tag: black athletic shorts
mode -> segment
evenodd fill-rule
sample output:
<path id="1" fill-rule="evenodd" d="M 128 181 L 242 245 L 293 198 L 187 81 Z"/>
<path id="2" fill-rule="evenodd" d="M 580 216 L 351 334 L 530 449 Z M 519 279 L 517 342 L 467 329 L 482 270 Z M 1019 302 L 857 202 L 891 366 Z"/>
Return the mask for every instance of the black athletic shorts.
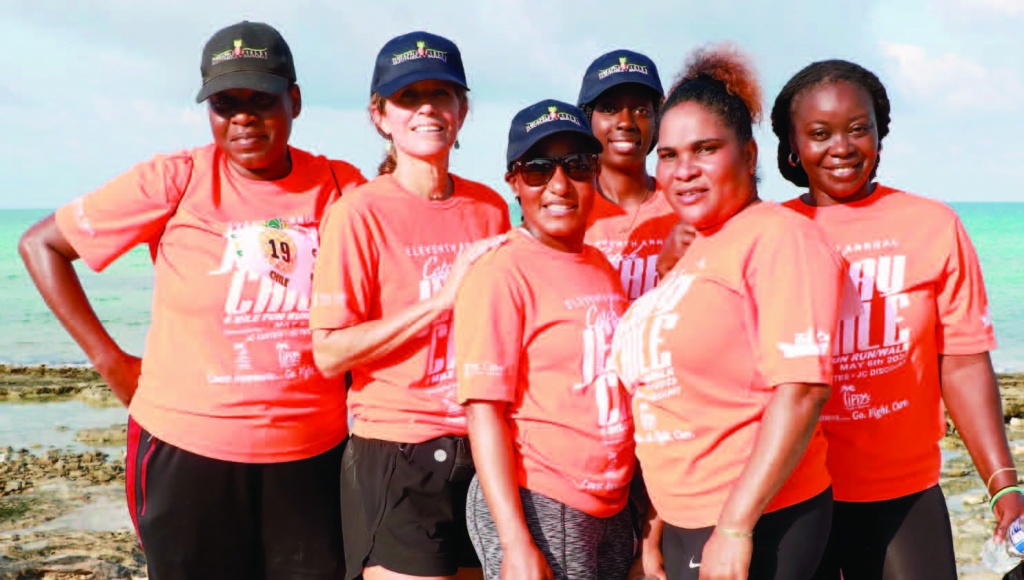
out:
<path id="1" fill-rule="evenodd" d="M 830 488 L 816 496 L 800 503 L 762 515 L 753 531 L 753 551 L 748 578 L 752 580 L 808 580 L 818 565 L 827 542 L 832 513 L 832 492 Z M 671 580 L 698 580 L 703 550 L 715 527 L 688 530 L 665 523 L 662 541 L 665 573 Z"/>
<path id="2" fill-rule="evenodd" d="M 346 561 L 348 565 L 347 580 L 358 578 L 364 568 L 380 566 L 390 571 L 415 576 L 447 576 L 455 574 L 459 568 L 479 568 L 480 564 L 469 538 L 466 523 L 466 504 L 468 487 L 474 473 L 468 451 L 468 438 L 442 437 L 418 444 L 398 443 L 353 436 L 343 455 L 341 488 Z"/>
<path id="3" fill-rule="evenodd" d="M 891 500 L 872 502 L 835 502 L 830 541 L 814 580 L 840 580 L 840 571 L 844 580 L 888 580 L 926 578 L 930 580 L 955 580 L 957 576 L 952 532 L 946 502 L 940 487 L 936 485 L 926 490 Z"/>
<path id="4" fill-rule="evenodd" d="M 340 520 L 339 477 L 344 442 L 324 453 L 304 460 L 263 464 L 229 462 L 196 455 L 155 438 L 129 418 L 126 470 L 126 487 L 129 511 L 146 555 L 149 580 L 340 580 L 345 574 Z"/>

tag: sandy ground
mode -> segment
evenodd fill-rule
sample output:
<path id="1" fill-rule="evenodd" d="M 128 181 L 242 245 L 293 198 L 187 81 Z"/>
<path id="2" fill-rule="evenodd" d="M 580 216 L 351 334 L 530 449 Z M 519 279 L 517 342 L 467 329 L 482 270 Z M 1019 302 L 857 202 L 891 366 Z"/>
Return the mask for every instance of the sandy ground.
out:
<path id="1" fill-rule="evenodd" d="M 16 449 L 0 444 L 0 579 L 118 579 L 145 578 L 145 559 L 134 537 L 124 501 L 124 457 L 111 456 L 96 450 L 79 453 L 54 449 Z M 956 543 L 957 560 L 961 579 L 989 579 L 997 577 L 981 568 L 978 557 L 982 544 L 991 532 L 993 519 L 988 510 L 982 485 L 960 441 L 952 431 L 942 444 L 950 455 L 943 468 L 941 483 L 947 497 Z M 60 401 L 75 399 L 99 406 L 118 405 L 96 373 L 90 369 L 0 366 L 0 403 Z M 1000 376 L 1008 433 L 1018 465 L 1024 465 L 1024 374 Z M 76 441 L 107 448 L 124 445 L 125 425 L 112 425 L 102 428 L 80 430 L 75 435 Z"/>

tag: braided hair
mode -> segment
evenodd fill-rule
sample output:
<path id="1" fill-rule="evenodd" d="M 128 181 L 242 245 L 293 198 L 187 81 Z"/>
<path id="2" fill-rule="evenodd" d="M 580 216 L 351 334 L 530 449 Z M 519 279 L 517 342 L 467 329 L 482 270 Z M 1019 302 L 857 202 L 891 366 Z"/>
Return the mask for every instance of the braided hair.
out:
<path id="1" fill-rule="evenodd" d="M 807 66 L 794 75 L 781 90 L 774 103 L 771 113 L 772 130 L 779 139 L 777 157 L 778 167 L 783 177 L 799 187 L 809 187 L 808 177 L 800 162 L 794 167 L 788 163 L 792 151 L 791 144 L 792 115 L 797 98 L 814 87 L 825 83 L 848 82 L 865 90 L 870 97 L 875 112 L 879 142 L 888 134 L 890 122 L 890 103 L 884 86 L 875 74 L 859 65 L 848 61 L 835 59 L 815 62 Z M 877 172 L 880 155 L 871 174 L 872 180 Z"/>

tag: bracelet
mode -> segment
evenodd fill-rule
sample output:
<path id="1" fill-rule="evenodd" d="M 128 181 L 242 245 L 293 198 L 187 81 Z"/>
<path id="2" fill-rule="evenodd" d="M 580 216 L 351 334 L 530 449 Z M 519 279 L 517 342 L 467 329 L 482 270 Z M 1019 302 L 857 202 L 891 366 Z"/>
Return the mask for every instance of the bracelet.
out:
<path id="1" fill-rule="evenodd" d="M 986 483 L 986 491 L 988 492 L 990 488 L 992 482 L 995 477 L 999 474 L 1003 472 L 1011 471 L 1016 472 L 1016 467 L 1004 467 L 999 469 L 998 469 L 993 472 L 988 479 Z"/>
<path id="2" fill-rule="evenodd" d="M 720 533 L 728 537 L 739 538 L 743 538 L 748 539 L 753 537 L 753 532 L 743 532 L 738 530 L 726 528 L 722 528 L 716 527 L 715 530 Z"/>
<path id="3" fill-rule="evenodd" d="M 1002 497 L 1010 493 L 1015 493 L 1019 494 L 1024 495 L 1024 489 L 1018 486 L 1009 486 L 1002 489 L 995 493 L 989 503 L 990 507 L 990 511 L 994 512 L 994 508 L 997 501 Z"/>

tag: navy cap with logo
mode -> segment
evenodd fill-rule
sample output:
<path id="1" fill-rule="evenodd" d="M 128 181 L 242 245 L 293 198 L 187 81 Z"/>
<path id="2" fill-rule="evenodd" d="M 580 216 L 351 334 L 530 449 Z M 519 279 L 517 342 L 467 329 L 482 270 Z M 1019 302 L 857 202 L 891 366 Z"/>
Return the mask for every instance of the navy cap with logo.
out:
<path id="1" fill-rule="evenodd" d="M 244 21 L 219 30 L 209 40 L 202 51 L 201 71 L 203 83 L 195 102 L 202 102 L 217 92 L 233 89 L 249 89 L 274 94 L 283 93 L 296 79 L 294 64 L 290 48 L 277 30 L 264 23 Z"/>
<path id="2" fill-rule="evenodd" d="M 599 140 L 593 135 L 590 125 L 582 111 L 577 107 L 561 101 L 548 99 L 529 106 L 518 112 L 513 118 L 510 126 L 506 159 L 508 168 L 515 161 L 521 158 L 532 147 L 543 139 L 557 133 L 570 133 L 580 135 L 588 145 L 592 145 L 594 153 L 600 153 L 603 149 Z"/>
<path id="3" fill-rule="evenodd" d="M 584 107 L 590 104 L 602 93 L 615 86 L 626 83 L 632 83 L 642 85 L 657 93 L 659 98 L 665 96 L 656 66 L 652 60 L 643 54 L 627 50 L 614 50 L 595 59 L 587 69 L 582 82 L 577 102 L 578 106 Z"/>
<path id="4" fill-rule="evenodd" d="M 468 90 L 460 51 L 453 42 L 443 37 L 422 31 L 418 31 L 399 36 L 387 42 L 378 54 L 372 76 L 371 93 L 377 93 L 386 99 L 402 88 L 416 82 L 424 80 L 439 80 L 451 82 Z"/>

